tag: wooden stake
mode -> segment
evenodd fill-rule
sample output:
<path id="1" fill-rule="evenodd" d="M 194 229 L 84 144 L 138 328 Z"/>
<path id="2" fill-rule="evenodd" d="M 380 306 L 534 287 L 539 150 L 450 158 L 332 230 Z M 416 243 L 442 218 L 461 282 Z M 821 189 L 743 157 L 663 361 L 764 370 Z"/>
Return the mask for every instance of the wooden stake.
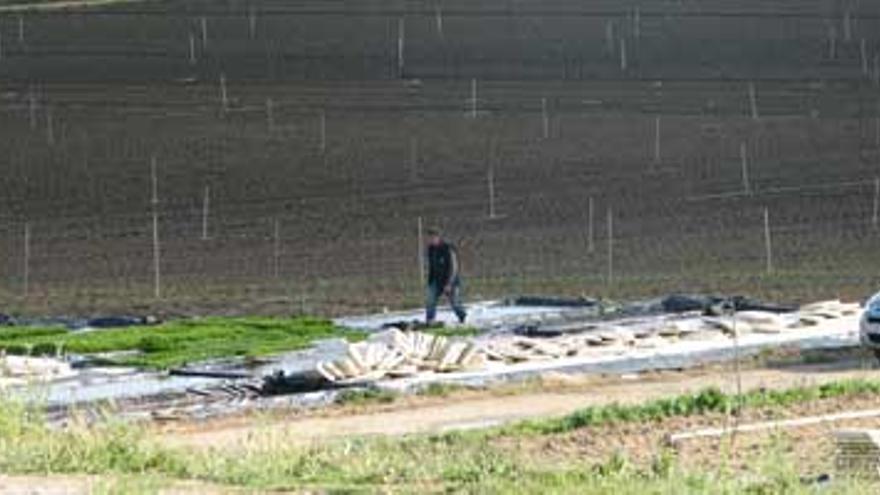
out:
<path id="1" fill-rule="evenodd" d="M 610 206 L 607 211 L 607 277 L 608 285 L 612 284 L 614 280 L 614 237 L 613 216 L 613 212 Z"/>
<path id="2" fill-rule="evenodd" d="M 628 67 L 627 54 L 626 44 L 626 40 L 623 36 L 620 39 L 620 67 L 621 71 L 626 71 Z"/>
<path id="3" fill-rule="evenodd" d="M 405 19 L 401 17 L 398 21 L 398 30 L 397 53 L 398 76 L 403 78 L 405 73 L 404 69 L 405 63 L 404 53 L 405 47 Z"/>
<path id="4" fill-rule="evenodd" d="M 203 48 L 207 48 L 208 44 L 208 29 L 207 20 L 204 16 L 200 18 L 201 30 L 201 39 Z"/>
<path id="5" fill-rule="evenodd" d="M 158 208 L 159 204 L 158 189 L 157 166 L 157 161 L 155 155 L 151 158 L 152 206 L 153 259 L 154 277 L 154 297 L 158 299 L 161 298 L 161 258 L 159 232 L 159 217 Z"/>
<path id="6" fill-rule="evenodd" d="M 21 45 L 25 43 L 25 32 L 24 19 L 22 15 L 18 15 L 18 41 Z"/>
<path id="7" fill-rule="evenodd" d="M 426 285 L 425 260 L 424 231 L 423 230 L 423 219 L 420 215 L 417 220 L 418 251 L 418 260 L 420 277 L 420 281 L 422 286 Z"/>
<path id="8" fill-rule="evenodd" d="M 766 270 L 767 274 L 773 274 L 773 266 L 772 247 L 770 226 L 769 215 L 769 210 L 765 206 L 764 211 L 764 223 L 766 255 Z"/>
<path id="9" fill-rule="evenodd" d="M 256 38 L 256 27 L 257 29 L 256 22 L 257 21 L 256 14 L 254 8 L 250 8 L 248 16 L 248 31 L 250 40 Z"/>
<path id="10" fill-rule="evenodd" d="M 226 80 L 225 73 L 220 73 L 220 88 L 222 108 L 224 112 L 227 112 L 229 107 L 228 104 L 228 100 Z"/>
<path id="11" fill-rule="evenodd" d="M 869 71 L 869 67 L 867 51 L 867 46 L 866 41 L 863 37 L 860 42 L 860 49 L 862 72 L 866 78 L 870 77 Z"/>
<path id="12" fill-rule="evenodd" d="M 209 226 L 210 204 L 210 186 L 206 185 L 204 189 L 203 203 L 202 214 L 202 234 L 201 238 L 204 242 L 209 239 Z"/>
<path id="13" fill-rule="evenodd" d="M 196 56 L 195 40 L 195 36 L 191 31 L 189 34 L 189 55 L 188 59 L 190 65 L 195 65 L 197 61 Z"/>
<path id="14" fill-rule="evenodd" d="M 280 278 L 281 270 L 281 246 L 280 223 L 279 218 L 274 218 L 273 249 L 273 277 L 276 279 Z"/>
<path id="15" fill-rule="evenodd" d="M 272 98 L 266 98 L 266 115 L 267 127 L 270 133 L 274 131 L 275 127 L 274 108 L 274 104 Z"/>
<path id="16" fill-rule="evenodd" d="M 874 182 L 873 204 L 871 224 L 873 229 L 878 230 L 878 222 L 880 222 L 880 177 L 875 177 Z"/>
<path id="17" fill-rule="evenodd" d="M 655 127 L 654 152 L 654 160 L 657 164 L 661 162 L 661 118 L 659 115 L 655 117 Z"/>
<path id="18" fill-rule="evenodd" d="M 477 79 L 472 77 L 471 84 L 471 118 L 476 120 L 477 116 Z"/>
<path id="19" fill-rule="evenodd" d="M 4 59 L 3 58 L 3 50 L 4 52 L 3 43 L 2 32 L 0 32 L 0 60 Z"/>
<path id="20" fill-rule="evenodd" d="M 546 97 L 542 97 L 542 115 L 543 131 L 543 135 L 544 139 L 549 139 L 549 120 L 547 108 L 547 102 Z"/>
<path id="21" fill-rule="evenodd" d="M 23 268 L 23 294 L 25 298 L 29 295 L 30 275 L 30 260 L 31 254 L 30 245 L 31 231 L 29 222 L 25 222 L 24 229 L 24 245 Z"/>
<path id="22" fill-rule="evenodd" d="M 755 120 L 759 120 L 759 116 L 757 100 L 755 84 L 752 82 L 750 82 L 748 87 L 752 118 Z"/>
<path id="23" fill-rule="evenodd" d="M 588 252 L 593 254 L 595 250 L 594 239 L 594 197 L 590 195 L 588 203 Z"/>
<path id="24" fill-rule="evenodd" d="M 740 147 L 740 152 L 742 172 L 742 176 L 743 190 L 744 194 L 749 195 L 751 194 L 751 190 L 748 169 L 748 161 L 746 144 L 743 142 Z"/>

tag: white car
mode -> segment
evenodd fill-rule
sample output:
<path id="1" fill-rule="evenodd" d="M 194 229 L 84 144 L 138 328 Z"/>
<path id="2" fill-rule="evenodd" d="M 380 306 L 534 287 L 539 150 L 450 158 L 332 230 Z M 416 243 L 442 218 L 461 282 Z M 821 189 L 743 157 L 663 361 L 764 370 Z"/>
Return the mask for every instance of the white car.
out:
<path id="1" fill-rule="evenodd" d="M 860 321 L 860 339 L 863 346 L 874 351 L 875 356 L 880 360 L 880 293 L 877 293 L 869 299 L 865 305 L 865 308 Z"/>

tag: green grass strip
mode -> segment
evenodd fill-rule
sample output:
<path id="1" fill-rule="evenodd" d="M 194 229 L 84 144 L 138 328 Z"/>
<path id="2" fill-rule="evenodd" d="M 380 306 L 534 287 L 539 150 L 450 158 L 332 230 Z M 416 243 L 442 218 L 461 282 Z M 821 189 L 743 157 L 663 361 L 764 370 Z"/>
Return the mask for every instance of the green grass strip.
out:
<path id="1" fill-rule="evenodd" d="M 86 332 L 70 332 L 62 328 L 20 328 L 0 329 L 0 348 L 11 354 L 52 354 L 62 352 L 88 355 L 99 353 L 133 351 L 133 355 L 114 358 L 114 364 L 166 368 L 210 359 L 240 357 L 254 357 L 307 348 L 318 340 L 330 338 L 343 338 L 350 341 L 365 339 L 366 333 L 338 327 L 328 320 L 309 318 L 202 318 L 174 321 L 156 326 L 133 327 Z"/>
<path id="2" fill-rule="evenodd" d="M 841 397 L 880 395 L 880 381 L 854 379 L 827 383 L 816 386 L 804 386 L 781 390 L 756 390 L 741 395 L 724 393 L 717 388 L 708 388 L 696 393 L 655 400 L 636 405 L 613 404 L 589 407 L 560 418 L 532 420 L 501 428 L 493 433 L 503 436 L 560 434 L 583 428 L 619 423 L 653 421 L 676 417 L 682 417 L 768 407 L 782 407 L 819 400 Z"/>

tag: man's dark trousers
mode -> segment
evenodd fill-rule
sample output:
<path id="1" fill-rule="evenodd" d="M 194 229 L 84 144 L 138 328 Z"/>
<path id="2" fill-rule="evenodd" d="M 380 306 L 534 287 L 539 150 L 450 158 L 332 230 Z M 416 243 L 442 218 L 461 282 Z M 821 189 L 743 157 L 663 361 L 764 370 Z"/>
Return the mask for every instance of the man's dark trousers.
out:
<path id="1" fill-rule="evenodd" d="M 436 309 L 439 298 L 443 294 L 444 288 L 441 284 L 434 282 L 429 282 L 427 286 L 426 303 L 426 321 L 431 324 L 436 316 Z M 456 277 L 451 281 L 449 293 L 447 295 L 453 310 L 461 323 L 466 319 L 466 312 L 461 301 L 461 281 Z"/>

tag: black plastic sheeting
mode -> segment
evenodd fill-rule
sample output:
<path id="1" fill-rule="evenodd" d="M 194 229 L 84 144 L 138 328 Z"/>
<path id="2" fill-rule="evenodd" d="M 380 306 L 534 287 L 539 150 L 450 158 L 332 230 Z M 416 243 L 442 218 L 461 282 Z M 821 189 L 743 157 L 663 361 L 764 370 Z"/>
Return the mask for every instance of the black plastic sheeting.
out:
<path id="1" fill-rule="evenodd" d="M 105 316 L 90 318 L 60 317 L 31 318 L 25 317 L 18 317 L 0 313 L 0 326 L 23 327 L 64 327 L 72 331 L 90 328 L 96 329 L 119 328 L 154 325 L 159 324 L 160 320 L 152 316 Z"/>
<path id="2" fill-rule="evenodd" d="M 595 309 L 596 315 L 616 317 L 627 316 L 645 316 L 691 312 L 699 311 L 707 315 L 721 315 L 733 310 L 737 311 L 756 310 L 777 313 L 786 313 L 796 311 L 799 306 L 793 305 L 770 303 L 739 296 L 696 295 L 684 294 L 673 294 L 666 297 L 628 303 L 620 305 L 595 299 L 583 297 L 573 298 L 534 296 L 520 296 L 506 300 L 508 305 L 526 306 Z"/>
<path id="3" fill-rule="evenodd" d="M 586 308 L 599 306 L 601 304 L 599 300 L 595 299 L 582 297 L 574 298 L 535 296 L 518 296 L 507 301 L 508 305 L 521 306 L 560 307 L 565 308 Z"/>

